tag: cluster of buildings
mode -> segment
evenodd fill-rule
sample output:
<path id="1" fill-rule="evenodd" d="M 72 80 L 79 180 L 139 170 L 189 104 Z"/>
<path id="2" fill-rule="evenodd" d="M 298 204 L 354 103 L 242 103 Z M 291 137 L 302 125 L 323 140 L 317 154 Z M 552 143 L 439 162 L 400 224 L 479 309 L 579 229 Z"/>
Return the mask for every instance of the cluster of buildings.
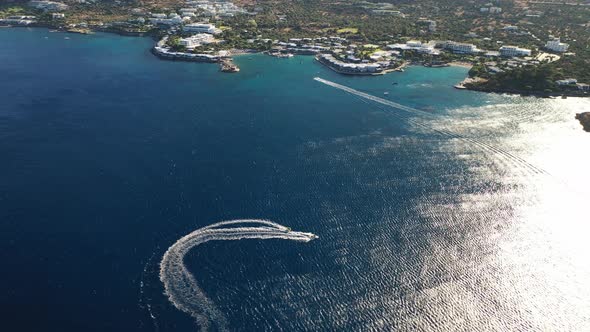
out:
<path id="1" fill-rule="evenodd" d="M 555 38 L 551 35 L 549 40 L 545 43 L 544 48 L 549 51 L 555 53 L 566 53 L 569 47 L 569 44 L 561 42 L 559 38 Z M 505 56 L 529 56 L 531 52 L 530 50 L 513 46 L 505 46 L 500 49 L 500 55 Z M 533 34 L 514 25 L 509 25 L 502 28 L 503 31 L 516 35 L 527 35 L 538 42 L 542 41 Z M 474 54 L 479 52 L 475 48 L 469 49 L 471 44 L 464 44 L 459 51 L 469 54 Z M 465 34 L 465 37 L 474 38 L 478 37 L 477 33 L 472 32 Z M 490 38 L 483 38 L 484 41 L 490 41 Z M 501 44 L 502 42 L 498 41 L 497 43 Z"/>
<path id="2" fill-rule="evenodd" d="M 511 45 L 504 45 L 498 40 L 498 50 L 488 50 L 480 49 L 474 44 L 451 41 L 431 41 L 426 43 L 416 40 L 388 45 L 386 51 L 372 49 L 366 45 L 358 47 L 344 38 L 337 36 L 311 38 L 293 38 L 286 41 L 276 41 L 256 39 L 248 40 L 252 42 L 274 43 L 270 53 L 284 56 L 293 54 L 316 55 L 319 61 L 339 72 L 357 74 L 377 74 L 388 71 L 398 62 L 401 51 L 413 51 L 419 54 L 437 56 L 444 52 L 493 58 L 499 64 L 486 66 L 491 74 L 512 68 L 538 64 L 543 60 L 529 58 L 533 50 Z M 237 6 L 230 1 L 208 0 L 187 0 L 184 7 L 176 12 L 168 14 L 153 13 L 148 19 L 150 23 L 176 27 L 186 35 L 194 34 L 179 40 L 180 44 L 189 50 L 218 41 L 213 36 L 222 32 L 211 23 L 190 23 L 208 21 L 208 17 L 230 17 L 239 14 L 247 14 L 247 11 Z M 219 55 L 215 55 L 173 52 L 164 45 L 154 47 L 154 52 L 162 57 L 203 61 L 219 61 Z M 393 5 L 386 3 L 368 3 L 362 7 L 375 14 L 382 14 L 404 16 L 401 12 L 397 11 Z M 565 53 L 569 45 L 556 38 L 546 42 L 543 48 L 556 53 Z M 502 13 L 502 7 L 489 3 L 480 8 L 480 12 L 492 14 Z M 417 23 L 425 27 L 431 32 L 436 31 L 436 21 L 421 17 Z M 509 25 L 502 29 L 512 34 L 527 34 L 516 26 Z M 477 37 L 476 32 L 468 35 L 468 37 Z M 483 40 L 492 42 L 490 37 Z M 514 59 L 498 59 L 501 57 Z"/>
<path id="3" fill-rule="evenodd" d="M 338 72 L 346 74 L 364 74 L 371 75 L 383 73 L 386 70 L 391 67 L 391 62 L 387 61 L 382 62 L 360 63 L 353 63 L 342 61 L 338 59 L 334 56 L 330 54 L 319 54 L 317 58 L 320 62 L 325 64 L 329 67 Z"/>
<path id="4" fill-rule="evenodd" d="M 390 3 L 380 2 L 382 3 L 375 3 L 365 2 L 364 8 L 374 14 L 379 15 L 389 15 L 399 17 L 406 17 L 403 13 L 398 10 L 396 10 L 394 5 Z"/>
<path id="5" fill-rule="evenodd" d="M 215 39 L 214 35 L 221 33 L 220 29 L 216 28 L 214 24 L 206 23 L 192 23 L 186 24 L 182 27 L 184 33 L 195 33 L 192 35 L 179 39 L 179 45 L 184 46 L 187 50 L 192 51 L 196 48 L 205 45 L 219 42 L 219 40 Z M 166 44 L 168 37 L 165 37 L 154 47 L 153 52 L 160 57 L 168 59 L 207 62 L 218 62 L 223 55 L 197 54 L 190 52 L 173 52 Z"/>
<path id="6" fill-rule="evenodd" d="M 382 15 L 390 15 L 404 18 L 406 16 L 401 12 L 397 10 L 379 9 L 375 9 L 371 11 L 375 14 Z"/>
<path id="7" fill-rule="evenodd" d="M 388 51 L 377 50 L 378 45 L 372 45 L 375 51 L 371 52 L 371 45 L 358 46 L 350 43 L 343 37 L 321 37 L 319 38 L 294 38 L 286 42 L 275 42 L 272 52 L 288 52 L 298 54 L 317 54 L 319 61 L 327 65 L 338 72 L 358 74 L 376 74 L 388 70 L 399 60 L 400 52 L 412 50 L 419 54 L 437 56 L 446 51 L 457 54 L 480 55 L 493 58 L 503 57 L 507 58 L 528 57 L 532 55 L 532 50 L 515 46 L 505 45 L 500 47 L 498 51 L 488 51 L 480 49 L 473 44 L 450 41 L 431 41 L 426 43 L 416 40 L 411 40 L 405 43 L 387 44 Z M 541 62 L 528 58 L 521 60 L 503 61 L 503 67 L 509 68 L 527 65 L 533 65 Z M 488 67 L 491 74 L 504 71 L 493 65 Z"/>
<path id="8" fill-rule="evenodd" d="M 290 39 L 286 42 L 280 41 L 275 41 L 274 46 L 269 54 L 291 54 L 316 55 L 317 60 L 334 70 L 340 73 L 346 74 L 369 75 L 374 75 L 383 73 L 392 69 L 396 62 L 399 52 L 378 50 L 378 45 L 366 45 L 358 46 L 354 44 L 350 44 L 346 38 L 335 36 L 328 37 L 306 38 L 294 38 Z M 364 54 L 361 58 L 360 54 Z"/>
<path id="9" fill-rule="evenodd" d="M 412 40 L 403 44 L 399 44 L 401 43 L 388 45 L 386 46 L 391 49 L 403 51 L 410 50 L 415 51 L 418 53 L 422 54 L 439 55 L 441 51 L 435 48 L 435 42 L 430 42 L 425 44 L 420 41 Z"/>
<path id="10" fill-rule="evenodd" d="M 412 40 L 407 42 L 404 44 L 396 44 L 388 45 L 388 48 L 402 50 L 413 50 L 421 54 L 440 55 L 440 48 L 456 54 L 485 55 L 491 57 L 495 56 L 512 57 L 530 56 L 532 51 L 529 49 L 522 48 L 515 46 L 508 46 L 508 45 L 500 47 L 499 51 L 488 51 L 479 49 L 475 44 L 463 43 L 452 41 L 432 41 L 426 44 L 419 41 Z"/>
<path id="11" fill-rule="evenodd" d="M 537 37 L 530 32 L 524 29 L 519 28 L 518 26 L 513 25 L 509 25 L 502 28 L 503 31 L 513 35 L 522 36 L 528 36 L 533 39 L 538 40 L 539 40 Z"/>
<path id="12" fill-rule="evenodd" d="M 532 10 L 527 8 L 523 13 L 524 16 L 529 17 L 541 17 L 544 13 L 541 11 L 536 10 Z"/>
<path id="13" fill-rule="evenodd" d="M 177 11 L 168 14 L 156 13 L 152 13 L 148 19 L 150 23 L 154 24 L 174 26 L 190 22 L 198 18 L 223 17 L 231 17 L 240 14 L 247 14 L 247 11 L 230 1 L 212 0 L 187 0 L 184 7 Z M 132 14 L 137 15 L 142 15 L 145 11 L 141 8 L 136 8 L 132 10 Z"/>
<path id="14" fill-rule="evenodd" d="M 486 5 L 488 6 L 482 7 L 480 8 L 480 12 L 482 13 L 497 14 L 502 12 L 502 8 L 501 7 L 497 7 L 490 4 Z"/>
<path id="15" fill-rule="evenodd" d="M 229 1 L 201 0 L 189 0 L 186 4 L 187 8 L 184 8 L 179 11 L 186 15 L 193 15 L 197 16 L 199 15 L 213 17 L 232 17 L 239 14 L 244 14 L 248 12 L 242 8 Z"/>
<path id="16" fill-rule="evenodd" d="M 559 86 L 566 86 L 575 87 L 579 90 L 584 91 L 590 91 L 590 85 L 588 84 L 582 83 L 578 83 L 577 79 L 571 78 L 568 79 L 558 80 L 555 83 Z"/>
<path id="17" fill-rule="evenodd" d="M 479 49 L 473 44 L 453 42 L 453 41 L 442 42 L 442 48 L 443 48 L 457 54 L 470 54 L 474 55 L 483 54 L 487 56 L 517 57 L 530 56 L 532 52 L 530 49 L 522 48 L 515 46 L 505 45 L 499 48 L 498 52 L 492 51 L 488 51 Z"/>
<path id="18" fill-rule="evenodd" d="M 314 44 L 299 44 L 291 41 L 289 42 L 278 42 L 273 50 L 273 51 L 286 52 L 294 54 L 307 55 L 312 55 L 317 54 L 323 51 L 328 51 L 331 49 L 325 46 Z"/>
<path id="19" fill-rule="evenodd" d="M 172 51 L 168 48 L 156 46 L 153 50 L 154 54 L 161 58 L 172 60 L 179 60 L 199 62 L 217 62 L 221 59 L 219 56 L 210 54 L 198 54 L 182 52 L 176 52 Z"/>
<path id="20" fill-rule="evenodd" d="M 437 43 L 441 48 L 451 51 L 452 53 L 461 54 L 479 54 L 485 52 L 475 47 L 477 46 L 473 44 L 463 43 L 452 41 L 445 41 L 439 44 Z"/>
<path id="21" fill-rule="evenodd" d="M 493 74 L 502 73 L 500 72 L 509 71 L 518 68 L 538 66 L 544 61 L 547 61 L 546 56 L 545 58 L 546 53 L 542 53 L 533 58 L 529 57 L 523 58 L 517 58 L 517 57 L 502 59 L 497 59 L 494 61 L 489 61 L 484 63 L 486 69 L 488 73 Z M 573 82 L 569 82 L 565 84 L 570 84 Z M 561 83 L 556 83 L 559 85 Z"/>
<path id="22" fill-rule="evenodd" d="M 179 15 L 176 13 L 171 13 L 168 15 L 161 13 L 153 13 L 149 19 L 149 22 L 156 25 L 170 25 L 168 26 L 178 25 L 182 24 L 186 22 L 190 22 L 191 18 L 189 17 L 184 18 Z"/>
<path id="23" fill-rule="evenodd" d="M 200 62 L 219 62 L 222 57 L 220 55 L 206 54 L 199 54 L 184 52 L 176 52 L 171 50 L 166 44 L 168 38 L 166 36 L 156 44 L 152 51 L 155 55 L 161 58 L 171 60 L 191 61 Z"/>
<path id="24" fill-rule="evenodd" d="M 555 38 L 555 39 L 550 40 L 545 44 L 545 48 L 551 51 L 559 53 L 563 53 L 566 52 L 570 45 L 566 43 L 562 43 L 559 38 Z"/>
<path id="25" fill-rule="evenodd" d="M 2 19 L 0 19 L 0 25 L 21 25 L 25 26 L 30 25 L 36 23 L 36 17 L 34 16 L 9 16 L 9 17 Z"/>
<path id="26" fill-rule="evenodd" d="M 184 36 L 190 35 L 179 39 L 178 43 L 189 51 L 177 52 L 172 48 L 167 46 L 167 37 L 161 40 L 152 50 L 155 55 L 165 59 L 204 62 L 219 62 L 225 59 L 227 55 L 228 51 L 220 51 L 215 54 L 211 54 L 207 51 L 202 54 L 197 54 L 195 49 L 204 45 L 220 42 L 213 36 L 223 32 L 213 24 L 207 22 L 209 17 L 230 17 L 248 12 L 229 1 L 205 0 L 187 0 L 184 7 L 179 10 L 168 14 L 160 13 L 152 13 L 148 19 L 151 24 L 171 26 L 173 32 L 182 31 Z M 139 7 L 132 12 L 136 15 L 142 15 L 146 12 Z"/>
<path id="27" fill-rule="evenodd" d="M 40 1 L 34 0 L 29 2 L 29 6 L 33 7 L 34 8 L 48 12 L 57 11 L 63 11 L 67 9 L 68 7 L 66 4 L 58 2 L 48 1 Z"/>
<path id="28" fill-rule="evenodd" d="M 427 25 L 429 33 L 430 32 L 436 32 L 437 28 L 437 24 L 436 21 L 428 19 L 422 18 L 421 18 L 417 20 L 417 23 L 421 25 Z"/>
<path id="29" fill-rule="evenodd" d="M 162 13 L 152 13 L 148 19 L 151 24 L 162 25 L 175 26 L 190 22 L 199 18 L 222 17 L 232 17 L 239 14 L 247 14 L 246 10 L 236 5 L 230 1 L 204 0 L 189 0 L 185 3 L 185 7 L 179 10 L 168 14 Z M 142 15 L 144 11 L 140 8 L 136 8 L 131 12 L 136 15 Z"/>
<path id="30" fill-rule="evenodd" d="M 292 38 L 287 42 L 280 41 L 275 43 L 275 51 L 280 51 L 304 55 L 312 55 L 330 51 L 343 50 L 347 47 L 342 44 L 347 41 L 346 38 L 333 36 L 329 37 L 307 38 Z"/>
<path id="31" fill-rule="evenodd" d="M 344 55 L 338 47 L 331 45 L 326 52 L 322 51 L 319 60 L 337 71 L 346 73 L 365 74 L 379 73 L 385 71 L 389 71 L 392 66 L 400 57 L 400 52 L 409 50 L 421 54 L 436 56 L 445 51 L 457 54 L 465 54 L 477 56 L 483 56 L 496 59 L 498 61 L 486 62 L 486 67 L 489 73 L 494 74 L 524 66 L 535 66 L 546 60 L 547 56 L 557 56 L 542 52 L 537 58 L 531 58 L 532 50 L 516 46 L 506 45 L 501 46 L 497 51 L 488 51 L 480 49 L 473 44 L 450 41 L 431 41 L 426 43 L 416 40 L 411 40 L 405 43 L 388 44 L 387 48 L 390 52 L 377 51 L 362 61 L 354 55 L 354 45 L 348 45 Z M 547 42 L 555 51 L 567 49 L 567 44 L 561 46 L 557 40 Z M 445 65 L 439 61 L 431 60 L 431 65 L 441 66 Z M 586 89 L 583 84 L 579 89 Z"/>

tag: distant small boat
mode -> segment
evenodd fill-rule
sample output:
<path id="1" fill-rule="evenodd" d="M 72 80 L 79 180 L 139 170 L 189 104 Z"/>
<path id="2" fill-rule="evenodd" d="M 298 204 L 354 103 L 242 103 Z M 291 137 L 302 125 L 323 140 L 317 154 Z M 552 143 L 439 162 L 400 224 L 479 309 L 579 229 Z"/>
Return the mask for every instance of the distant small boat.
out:
<path id="1" fill-rule="evenodd" d="M 398 85 L 398 83 L 397 82 L 393 82 L 392 85 Z"/>
<path id="2" fill-rule="evenodd" d="M 384 92 L 384 95 L 389 95 L 389 92 Z"/>

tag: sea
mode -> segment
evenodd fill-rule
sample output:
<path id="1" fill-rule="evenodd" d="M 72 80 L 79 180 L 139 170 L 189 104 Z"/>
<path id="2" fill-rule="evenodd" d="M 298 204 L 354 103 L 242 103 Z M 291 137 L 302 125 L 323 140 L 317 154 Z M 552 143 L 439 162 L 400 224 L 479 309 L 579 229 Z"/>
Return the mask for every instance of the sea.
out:
<path id="1" fill-rule="evenodd" d="M 2 28 L 0 36 L 0 331 L 194 331 L 207 328 L 170 302 L 160 278 L 160 262 L 167 249 L 186 234 L 223 220 L 264 219 L 320 237 L 310 242 L 270 239 L 214 240 L 193 247 L 182 260 L 208 300 L 204 305 L 216 307 L 232 331 L 590 331 L 589 197 L 590 133 L 583 131 L 574 114 L 590 110 L 590 99 L 548 99 L 457 90 L 452 87 L 468 74 L 464 67 L 430 68 L 411 66 L 404 71 L 375 77 L 341 76 L 307 56 L 279 59 L 257 54 L 237 56 L 240 73 L 223 74 L 215 64 L 161 61 L 150 53 L 153 39 L 105 34 L 77 35 L 32 28 Z M 315 81 L 316 76 L 375 97 L 370 99 Z"/>

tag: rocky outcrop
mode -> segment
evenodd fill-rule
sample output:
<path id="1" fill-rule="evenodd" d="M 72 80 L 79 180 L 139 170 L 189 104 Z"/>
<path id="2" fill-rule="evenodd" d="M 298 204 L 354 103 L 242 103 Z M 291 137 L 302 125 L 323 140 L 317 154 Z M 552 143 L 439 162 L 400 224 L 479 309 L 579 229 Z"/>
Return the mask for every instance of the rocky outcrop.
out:
<path id="1" fill-rule="evenodd" d="M 584 113 L 580 113 L 576 114 L 576 119 L 579 120 L 582 125 L 584 130 L 588 132 L 590 132 L 590 112 L 582 112 Z"/>

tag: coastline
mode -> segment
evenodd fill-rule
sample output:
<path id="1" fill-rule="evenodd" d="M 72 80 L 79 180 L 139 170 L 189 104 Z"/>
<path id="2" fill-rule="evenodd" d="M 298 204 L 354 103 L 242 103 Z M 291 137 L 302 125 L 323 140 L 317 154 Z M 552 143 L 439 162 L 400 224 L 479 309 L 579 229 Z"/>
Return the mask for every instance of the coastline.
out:
<path id="1" fill-rule="evenodd" d="M 127 31 L 109 28 L 92 27 L 84 28 L 69 28 L 57 26 L 47 25 L 36 23 L 25 25 L 0 25 L 0 28 L 32 28 L 47 29 L 51 31 L 58 32 L 78 34 L 89 35 L 96 33 L 110 33 L 122 36 L 137 37 L 145 37 L 153 35 L 152 31 Z"/>
<path id="2" fill-rule="evenodd" d="M 556 98 L 579 97 L 586 98 L 590 97 L 590 93 L 586 91 L 574 90 L 575 91 L 568 90 L 557 92 L 549 92 L 541 91 L 494 88 L 494 89 L 481 86 L 479 83 L 484 83 L 488 80 L 478 77 L 466 77 L 465 79 L 455 85 L 454 88 L 462 90 L 468 90 L 486 93 L 504 94 L 522 96 L 530 96 L 540 98 Z M 456 66 L 468 68 L 465 64 L 458 63 Z"/>
<path id="3" fill-rule="evenodd" d="M 263 52 L 252 49 L 229 49 L 228 52 L 228 56 L 239 56 L 251 54 L 256 54 L 261 53 Z"/>
<path id="4" fill-rule="evenodd" d="M 508 89 L 491 89 L 475 85 L 471 78 L 466 77 L 466 79 L 453 86 L 457 89 L 487 93 L 504 94 L 526 96 L 532 96 L 540 98 L 575 97 L 579 97 L 586 98 L 590 97 L 590 93 L 582 91 L 571 91 L 553 92 L 549 93 L 542 91 L 532 91 Z M 227 56 L 212 56 L 205 54 L 174 53 L 160 52 L 156 49 L 159 45 L 158 41 L 151 49 L 150 52 L 160 59 L 170 61 L 180 61 L 210 63 L 218 63 L 223 59 L 230 59 L 233 57 L 251 54 L 263 53 L 264 52 L 251 49 L 229 49 Z M 156 41 L 158 36 L 154 31 L 140 32 L 130 32 L 112 29 L 102 29 L 95 27 L 91 27 L 82 31 L 62 28 L 39 24 L 31 24 L 29 25 L 20 25 L 0 26 L 4 28 L 28 28 L 53 30 L 58 32 L 90 35 L 96 33 L 106 33 L 113 34 L 125 37 L 139 37 L 143 38 L 150 37 Z M 324 63 L 316 58 L 322 65 L 341 75 L 354 76 L 380 76 L 396 71 L 400 71 L 409 66 L 422 66 L 423 62 L 414 62 L 410 60 L 405 60 L 400 66 L 393 68 L 389 68 L 376 73 L 364 72 L 344 72 Z M 453 61 L 448 63 L 449 66 L 458 67 L 469 69 L 474 65 L 468 62 Z"/>
<path id="5" fill-rule="evenodd" d="M 463 87 L 463 89 L 480 92 L 488 93 L 503 94 L 525 96 L 529 96 L 541 98 L 576 97 L 586 98 L 590 97 L 590 93 L 582 91 L 570 91 L 552 92 L 548 93 L 543 91 L 529 91 L 525 90 L 505 89 L 493 89 L 482 87 L 468 83 Z"/>

